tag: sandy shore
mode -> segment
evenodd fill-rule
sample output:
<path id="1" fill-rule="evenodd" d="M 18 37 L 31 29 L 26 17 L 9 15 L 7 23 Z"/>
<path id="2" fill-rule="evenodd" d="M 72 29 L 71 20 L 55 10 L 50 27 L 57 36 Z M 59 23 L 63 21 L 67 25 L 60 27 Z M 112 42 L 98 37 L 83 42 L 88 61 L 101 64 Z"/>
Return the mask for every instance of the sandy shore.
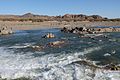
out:
<path id="1" fill-rule="evenodd" d="M 103 22 L 86 22 L 88 21 L 84 22 L 86 21 L 82 22 L 61 22 L 53 21 L 49 22 L 51 21 L 39 22 L 21 22 L 7 21 L 0 21 L 0 26 L 1 26 L 5 25 L 13 29 L 14 30 L 24 30 L 39 29 L 54 28 L 70 27 L 83 27 L 84 26 L 89 27 L 104 26 L 120 26 L 120 22 L 107 22 L 109 21 Z"/>

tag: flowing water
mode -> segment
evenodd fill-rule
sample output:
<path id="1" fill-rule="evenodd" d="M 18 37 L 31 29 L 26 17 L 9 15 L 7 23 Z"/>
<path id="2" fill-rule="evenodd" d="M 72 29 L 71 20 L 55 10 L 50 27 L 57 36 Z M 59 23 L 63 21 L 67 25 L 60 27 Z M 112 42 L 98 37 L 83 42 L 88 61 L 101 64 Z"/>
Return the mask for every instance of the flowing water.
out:
<path id="1" fill-rule="evenodd" d="M 87 61 L 98 66 L 104 66 L 112 63 L 118 65 L 120 64 L 120 33 L 117 32 L 115 33 L 92 34 L 88 34 L 84 35 L 87 37 L 80 37 L 79 35 L 68 33 L 64 33 L 59 30 L 59 29 L 45 29 L 41 30 L 32 30 L 16 31 L 14 34 L 10 35 L 0 36 L 0 74 L 1 78 L 14 79 L 22 77 L 29 77 L 34 80 L 120 80 L 120 72 L 118 71 L 114 71 L 99 69 L 94 69 L 87 65 L 74 63 L 83 60 Z M 64 45 L 54 47 L 48 46 L 49 42 L 60 41 L 60 40 L 65 41 Z M 49 39 L 43 38 L 41 37 L 49 32 L 54 33 L 56 37 Z M 44 46 L 45 48 L 38 50 L 28 47 L 31 46 Z"/>

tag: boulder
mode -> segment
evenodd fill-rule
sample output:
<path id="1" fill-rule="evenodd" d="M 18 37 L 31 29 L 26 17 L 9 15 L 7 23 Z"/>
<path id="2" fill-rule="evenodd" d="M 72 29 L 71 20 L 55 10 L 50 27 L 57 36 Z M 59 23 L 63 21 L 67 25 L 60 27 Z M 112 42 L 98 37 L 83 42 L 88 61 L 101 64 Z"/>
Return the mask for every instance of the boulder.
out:
<path id="1" fill-rule="evenodd" d="M 13 33 L 12 28 L 8 28 L 7 26 L 2 26 L 0 30 L 0 35 L 5 35 L 12 34 Z"/>
<path id="2" fill-rule="evenodd" d="M 43 38 L 55 38 L 55 35 L 51 33 L 46 34 L 48 35 L 43 36 Z"/>
<path id="3" fill-rule="evenodd" d="M 97 33 L 110 32 L 120 32 L 120 28 L 110 28 L 112 27 L 108 28 L 92 28 L 80 27 L 76 27 L 71 29 L 64 27 L 64 28 L 60 30 L 63 32 L 71 33 L 80 34 L 93 34 Z"/>
<path id="4" fill-rule="evenodd" d="M 56 41 L 48 43 L 48 46 L 53 47 L 62 47 L 60 46 L 65 44 L 65 41 Z"/>
<path id="5" fill-rule="evenodd" d="M 120 66 L 118 66 L 114 64 L 110 64 L 106 66 L 103 68 L 110 70 L 120 70 Z"/>

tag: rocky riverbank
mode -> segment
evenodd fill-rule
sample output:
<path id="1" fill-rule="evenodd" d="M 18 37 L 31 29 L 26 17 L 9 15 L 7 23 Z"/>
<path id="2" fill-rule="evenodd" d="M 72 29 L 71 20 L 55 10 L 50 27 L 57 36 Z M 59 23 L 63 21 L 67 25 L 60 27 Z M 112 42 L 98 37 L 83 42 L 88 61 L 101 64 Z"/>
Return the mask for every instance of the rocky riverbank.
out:
<path id="1" fill-rule="evenodd" d="M 87 28 L 89 27 L 81 27 L 69 28 L 65 27 L 60 30 L 63 32 L 71 33 L 80 34 L 92 34 L 97 33 L 110 32 L 120 32 L 120 28 L 112 28 L 114 27 L 106 28 L 92 28 L 94 27 L 90 28 L 91 27 Z"/>
<path id="2" fill-rule="evenodd" d="M 0 21 L 0 25 L 7 25 L 8 28 L 12 28 L 14 30 L 28 30 L 41 29 L 56 28 L 60 28 L 67 27 L 71 28 L 80 27 L 91 27 L 104 26 L 111 27 L 120 26 L 120 22 L 118 21 L 114 22 L 110 21 L 106 21 L 102 22 L 98 21 L 94 22 L 84 21 L 71 22 L 61 21 L 62 22 L 56 21 L 51 21 L 37 22 L 28 22 L 30 21 L 23 22 L 9 21 Z"/>

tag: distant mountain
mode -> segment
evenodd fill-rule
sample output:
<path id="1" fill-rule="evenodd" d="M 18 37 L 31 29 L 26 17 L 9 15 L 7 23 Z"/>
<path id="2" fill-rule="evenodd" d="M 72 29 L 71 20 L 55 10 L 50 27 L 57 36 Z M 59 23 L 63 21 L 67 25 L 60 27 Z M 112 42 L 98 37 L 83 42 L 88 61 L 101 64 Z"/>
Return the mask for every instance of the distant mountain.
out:
<path id="1" fill-rule="evenodd" d="M 27 13 L 21 16 L 22 17 L 39 17 L 41 15 L 36 15 L 31 13 Z"/>
<path id="2" fill-rule="evenodd" d="M 58 16 L 54 16 L 42 15 L 38 15 L 30 13 L 27 13 L 23 15 L 0 15 L 0 20 L 5 21 L 29 21 L 29 20 L 37 22 L 44 21 L 70 21 L 68 22 L 73 21 L 75 22 L 76 21 L 120 21 L 120 18 L 113 19 L 109 19 L 98 15 L 91 15 L 77 14 L 67 14 L 60 16 L 62 15 Z"/>

